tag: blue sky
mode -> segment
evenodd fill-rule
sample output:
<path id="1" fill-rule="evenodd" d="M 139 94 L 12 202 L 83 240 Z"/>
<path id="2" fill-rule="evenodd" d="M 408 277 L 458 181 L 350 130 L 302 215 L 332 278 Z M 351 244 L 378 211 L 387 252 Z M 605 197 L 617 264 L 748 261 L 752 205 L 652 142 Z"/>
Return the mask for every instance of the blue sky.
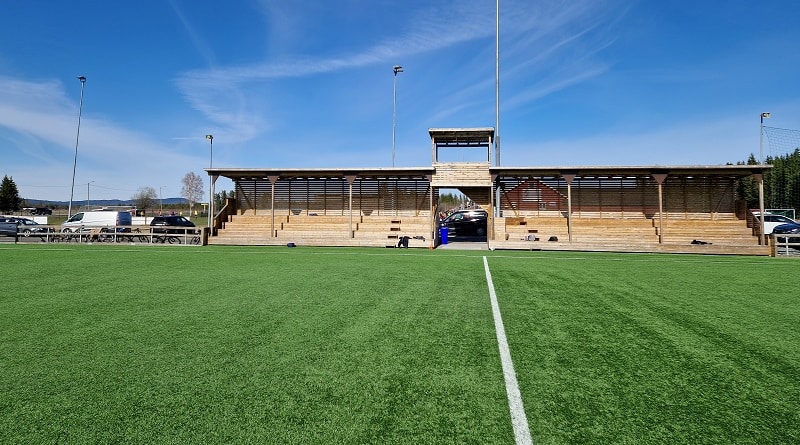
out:
<path id="1" fill-rule="evenodd" d="M 396 167 L 429 167 L 431 155 L 428 127 L 495 127 L 495 0 L 233 0 L 226 2 L 198 0 L 143 0 L 135 2 L 42 0 L 3 3 L 0 46 L 0 174 L 12 176 L 23 198 L 69 200 L 80 93 L 79 74 L 86 78 L 76 173 L 75 200 L 85 200 L 88 187 L 91 199 L 128 199 L 143 185 L 159 190 L 165 198 L 179 196 L 182 176 L 191 171 L 206 177 L 210 154 L 206 133 L 214 135 L 213 167 L 262 168 L 391 167 L 394 64 L 405 68 L 397 77 Z M 766 111 L 773 113 L 766 126 L 800 129 L 800 4 L 793 0 L 639 0 L 501 0 L 500 136 L 501 166 L 650 165 L 711 165 L 742 160 L 759 151 L 759 114 Z M 231 189 L 230 182 L 219 181 L 216 189 Z"/>

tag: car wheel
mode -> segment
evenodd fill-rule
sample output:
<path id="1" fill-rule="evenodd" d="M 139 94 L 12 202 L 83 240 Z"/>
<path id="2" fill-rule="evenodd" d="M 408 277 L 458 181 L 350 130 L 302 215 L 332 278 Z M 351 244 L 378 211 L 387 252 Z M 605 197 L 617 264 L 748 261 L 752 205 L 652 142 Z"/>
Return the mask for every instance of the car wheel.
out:
<path id="1" fill-rule="evenodd" d="M 476 229 L 476 235 L 479 236 L 484 236 L 486 233 L 485 229 L 481 227 L 480 227 Z"/>
<path id="2" fill-rule="evenodd" d="M 31 232 L 30 229 L 25 229 L 23 232 L 23 236 L 28 237 L 29 237 Z"/>

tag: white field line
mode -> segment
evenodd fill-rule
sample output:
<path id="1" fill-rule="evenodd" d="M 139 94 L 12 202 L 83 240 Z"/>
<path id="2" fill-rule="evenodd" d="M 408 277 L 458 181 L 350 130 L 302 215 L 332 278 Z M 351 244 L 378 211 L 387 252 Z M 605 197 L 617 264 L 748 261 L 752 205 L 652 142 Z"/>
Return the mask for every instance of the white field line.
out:
<path id="1" fill-rule="evenodd" d="M 483 259 L 488 287 L 490 295 L 491 304 L 503 373 L 504 377 L 508 400 L 515 440 L 517 445 L 532 445 L 533 443 L 518 384 L 508 344 L 496 294 L 488 264 L 487 258 L 484 255 Z"/>

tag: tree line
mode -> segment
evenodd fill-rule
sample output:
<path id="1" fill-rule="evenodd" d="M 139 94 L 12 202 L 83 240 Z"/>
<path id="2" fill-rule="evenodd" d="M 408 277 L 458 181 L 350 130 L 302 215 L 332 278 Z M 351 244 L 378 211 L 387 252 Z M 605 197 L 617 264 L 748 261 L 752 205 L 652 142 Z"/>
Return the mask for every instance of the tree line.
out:
<path id="1" fill-rule="evenodd" d="M 765 160 L 764 164 L 770 164 L 774 167 L 764 173 L 764 202 L 766 208 L 777 209 L 794 209 L 795 213 L 800 213 L 800 148 L 796 148 L 793 152 L 776 157 L 769 156 Z M 753 209 L 759 208 L 758 182 L 755 177 L 748 177 L 739 180 L 737 186 L 737 198 L 746 201 L 748 208 Z M 737 162 L 737 165 L 758 165 L 759 163 L 752 153 L 746 162 Z"/>

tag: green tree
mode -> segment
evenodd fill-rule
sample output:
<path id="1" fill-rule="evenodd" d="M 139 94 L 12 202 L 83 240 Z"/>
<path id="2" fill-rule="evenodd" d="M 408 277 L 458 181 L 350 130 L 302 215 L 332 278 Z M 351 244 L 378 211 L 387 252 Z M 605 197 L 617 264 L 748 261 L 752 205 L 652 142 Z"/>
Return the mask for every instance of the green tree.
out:
<path id="1" fill-rule="evenodd" d="M 758 184 L 754 177 L 750 176 L 739 180 L 737 186 L 737 198 L 744 200 L 747 204 L 747 208 L 751 209 L 759 207 L 759 199 Z M 737 162 L 737 165 L 757 165 L 758 162 L 752 153 L 746 162 Z"/>
<path id="2" fill-rule="evenodd" d="M 18 189 L 12 178 L 11 178 L 6 175 L 0 184 L 0 211 L 9 212 L 15 212 L 20 210 L 22 201 L 19 195 Z"/>
<path id="3" fill-rule="evenodd" d="M 222 209 L 225 204 L 226 198 L 234 198 L 234 191 L 227 191 L 223 190 L 214 194 L 214 205 L 215 213 Z"/>
<path id="4" fill-rule="evenodd" d="M 767 157 L 764 162 L 773 166 L 773 168 L 764 172 L 764 193 L 765 207 L 770 208 L 794 209 L 796 214 L 800 213 L 800 148 L 796 148 L 793 152 L 776 157 Z M 758 183 L 754 177 L 741 178 L 737 184 L 737 198 L 746 201 L 748 208 L 758 208 L 759 204 L 758 189 Z M 752 153 L 746 163 L 740 162 L 736 165 L 754 165 L 759 164 Z"/>
<path id="5" fill-rule="evenodd" d="M 455 194 L 451 193 L 444 193 L 439 196 L 438 202 L 440 207 L 448 210 L 458 208 L 466 204 L 467 199 L 464 195 L 459 193 Z"/>

